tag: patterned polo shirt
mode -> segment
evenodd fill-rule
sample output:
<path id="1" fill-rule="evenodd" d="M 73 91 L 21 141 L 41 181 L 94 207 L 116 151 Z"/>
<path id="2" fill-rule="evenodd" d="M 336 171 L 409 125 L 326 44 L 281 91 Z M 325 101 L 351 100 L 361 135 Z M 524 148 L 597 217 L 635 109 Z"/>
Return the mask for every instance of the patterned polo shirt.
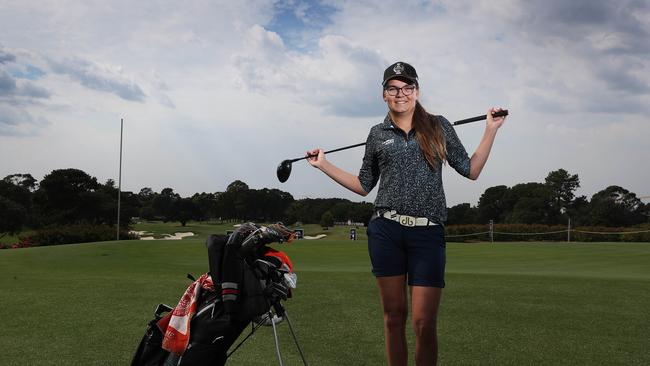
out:
<path id="1" fill-rule="evenodd" d="M 442 224 L 447 220 L 446 202 L 442 180 L 442 168 L 441 164 L 434 168 L 428 164 L 415 137 L 414 128 L 407 134 L 396 126 L 388 114 L 383 122 L 372 127 L 367 138 L 362 166 L 359 173 L 359 178 L 362 188 L 369 193 L 379 181 L 378 193 L 374 205 L 377 210 L 387 209 L 395 210 L 400 214 L 426 218 Z M 442 127 L 446 143 L 446 162 L 461 175 L 468 177 L 470 173 L 470 159 L 450 122 L 442 116 L 435 116 Z"/>

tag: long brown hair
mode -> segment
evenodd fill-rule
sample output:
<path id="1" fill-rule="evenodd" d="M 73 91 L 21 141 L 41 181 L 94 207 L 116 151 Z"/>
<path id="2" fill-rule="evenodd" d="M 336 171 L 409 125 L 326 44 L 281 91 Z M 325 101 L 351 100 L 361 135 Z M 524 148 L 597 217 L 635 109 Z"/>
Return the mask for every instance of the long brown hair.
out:
<path id="1" fill-rule="evenodd" d="M 418 100 L 416 104 L 413 116 L 412 125 L 415 131 L 415 137 L 427 161 L 431 167 L 435 168 L 441 165 L 446 160 L 446 144 L 443 131 L 440 123 L 436 117 L 426 112 Z"/>

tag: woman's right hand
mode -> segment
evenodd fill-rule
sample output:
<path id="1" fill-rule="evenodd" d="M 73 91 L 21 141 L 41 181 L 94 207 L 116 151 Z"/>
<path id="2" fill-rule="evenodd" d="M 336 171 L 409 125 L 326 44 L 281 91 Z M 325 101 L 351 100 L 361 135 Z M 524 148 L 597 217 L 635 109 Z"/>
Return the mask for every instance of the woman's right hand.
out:
<path id="1" fill-rule="evenodd" d="M 307 159 L 306 159 L 309 164 L 316 168 L 321 169 L 323 163 L 326 161 L 324 151 L 319 148 L 315 148 L 317 149 L 310 150 L 306 152 Z"/>
<path id="2" fill-rule="evenodd" d="M 339 168 L 328 161 L 325 157 L 325 152 L 319 148 L 314 149 L 306 152 L 306 159 L 309 164 L 318 169 L 346 188 L 362 196 L 366 196 L 367 194 L 361 185 L 359 178 Z"/>

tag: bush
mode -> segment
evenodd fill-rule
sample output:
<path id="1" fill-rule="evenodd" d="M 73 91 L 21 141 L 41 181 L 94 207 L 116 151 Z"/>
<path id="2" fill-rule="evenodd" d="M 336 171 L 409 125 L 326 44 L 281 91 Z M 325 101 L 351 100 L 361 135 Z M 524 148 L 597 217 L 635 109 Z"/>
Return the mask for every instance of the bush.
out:
<path id="1" fill-rule="evenodd" d="M 494 227 L 494 241 L 566 241 L 567 237 L 567 226 L 552 225 L 524 224 L 496 224 Z"/>
<path id="2" fill-rule="evenodd" d="M 18 242 L 13 244 L 4 244 L 0 243 L 0 249 L 11 249 L 26 248 L 34 246 L 34 244 L 31 237 L 20 237 Z"/>
<path id="3" fill-rule="evenodd" d="M 35 234 L 32 238 L 34 245 L 46 246 L 53 245 L 80 243 L 115 240 L 116 236 L 115 227 L 103 225 L 77 224 L 79 225 L 72 225 L 50 226 L 37 230 Z M 125 240 L 138 239 L 135 235 L 129 233 L 127 229 L 120 230 L 120 239 Z"/>
<path id="4" fill-rule="evenodd" d="M 495 224 L 493 230 L 493 239 L 498 242 L 517 241 L 567 241 L 567 226 L 555 225 L 517 224 Z M 573 227 L 570 236 L 571 242 L 650 242 L 650 224 L 633 227 Z M 489 225 L 450 225 L 445 228 L 448 242 L 490 241 Z"/>
<path id="5" fill-rule="evenodd" d="M 571 240 L 589 242 L 650 242 L 650 234 L 648 225 L 643 226 L 633 227 L 603 227 L 599 226 L 585 227 L 579 227 L 575 228 L 576 231 L 571 231 Z M 626 232 L 631 234 L 620 234 L 621 232 L 626 233 Z"/>
<path id="6" fill-rule="evenodd" d="M 469 224 L 463 225 L 449 225 L 445 227 L 445 232 L 448 242 L 461 242 L 484 241 L 488 241 L 490 240 L 489 231 L 489 225 Z"/>

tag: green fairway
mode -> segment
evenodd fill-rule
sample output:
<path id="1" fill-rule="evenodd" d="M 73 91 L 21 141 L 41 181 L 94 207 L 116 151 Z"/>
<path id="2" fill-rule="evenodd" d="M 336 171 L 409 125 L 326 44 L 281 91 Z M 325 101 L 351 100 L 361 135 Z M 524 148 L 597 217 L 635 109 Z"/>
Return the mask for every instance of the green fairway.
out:
<path id="1" fill-rule="evenodd" d="M 441 365 L 650 365 L 650 244 L 619 244 L 501 243 L 497 244 L 448 244 L 447 287 L 444 292 L 439 323 Z M 0 336 L 0 365 L 127 365 L 156 304 L 162 302 L 175 305 L 187 285 L 186 273 L 200 274 L 208 270 L 203 237 L 175 241 L 128 241 L 32 248 L 0 251 L 0 304 L 3 314 Z M 299 277 L 298 288 L 286 305 L 310 365 L 384 365 L 382 323 L 377 289 L 370 273 L 365 241 L 346 241 L 344 231 L 332 231 L 334 239 L 304 240 L 280 247 L 291 256 Z M 276 365 L 271 328 L 262 328 L 232 357 L 231 365 Z M 285 325 L 281 323 L 281 345 L 286 365 L 302 364 Z M 171 231 L 209 232 L 207 228 L 177 229 Z M 414 341 L 409 327 L 410 349 Z"/>

